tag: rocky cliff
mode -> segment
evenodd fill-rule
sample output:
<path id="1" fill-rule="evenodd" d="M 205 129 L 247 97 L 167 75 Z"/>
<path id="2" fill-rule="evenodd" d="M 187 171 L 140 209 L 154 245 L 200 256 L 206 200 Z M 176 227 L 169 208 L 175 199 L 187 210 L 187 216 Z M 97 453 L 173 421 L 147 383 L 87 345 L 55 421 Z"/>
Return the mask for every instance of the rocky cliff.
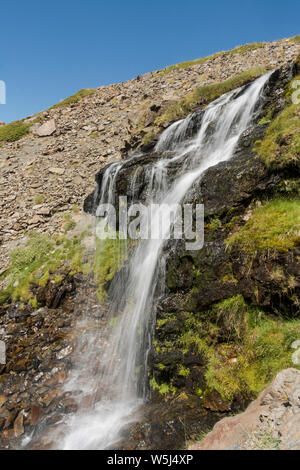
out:
<path id="1" fill-rule="evenodd" d="M 120 445 L 124 448 L 178 448 L 207 431 L 224 415 L 239 412 L 266 387 L 280 370 L 298 364 L 292 359 L 294 342 L 300 340 L 299 313 L 298 242 L 295 221 L 299 213 L 298 197 L 299 155 L 299 106 L 291 103 L 292 83 L 300 74 L 298 40 L 293 38 L 271 43 L 249 45 L 203 59 L 147 74 L 129 82 L 83 91 L 46 111 L 17 123 L 1 127 L 0 136 L 1 206 L 0 339 L 6 342 L 7 362 L 0 366 L 0 426 L 2 446 L 18 446 L 22 436 L 55 425 L 63 414 L 75 411 L 78 404 L 62 387 L 74 361 L 74 345 L 80 333 L 80 321 L 88 299 L 90 328 L 99 328 L 107 322 L 105 302 L 99 311 L 96 295 L 97 280 L 105 290 L 117 268 L 113 263 L 113 251 L 108 247 L 109 255 L 95 274 L 87 255 L 92 246 L 91 225 L 94 217 L 82 213 L 83 200 L 87 212 L 94 212 L 94 174 L 100 185 L 104 167 L 139 149 L 144 152 L 139 160 L 138 199 L 143 200 L 144 169 L 160 156 L 152 151 L 157 135 L 173 121 L 196 110 L 200 117 L 203 107 L 226 91 L 246 84 L 266 71 L 276 69 L 269 84 L 266 101 L 252 128 L 242 136 L 233 159 L 210 169 L 188 195 L 187 202 L 205 202 L 205 245 L 202 251 L 186 252 L 181 243 L 167 246 L 166 295 L 156 301 L 157 318 L 149 368 L 152 397 L 140 422 L 131 426 Z M 118 177 L 117 195 L 130 194 L 130 184 L 134 167 L 129 160 Z M 40 446 L 52 446 L 47 439 Z"/>

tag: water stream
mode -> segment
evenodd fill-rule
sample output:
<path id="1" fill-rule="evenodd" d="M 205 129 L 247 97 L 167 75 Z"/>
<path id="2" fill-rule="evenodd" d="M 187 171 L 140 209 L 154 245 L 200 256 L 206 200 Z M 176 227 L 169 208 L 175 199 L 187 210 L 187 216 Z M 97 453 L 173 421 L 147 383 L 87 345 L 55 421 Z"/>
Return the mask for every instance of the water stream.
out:
<path id="1" fill-rule="evenodd" d="M 155 315 L 153 303 L 158 284 L 163 279 L 164 259 L 162 255 L 165 242 L 164 238 L 141 240 L 133 251 L 127 267 L 127 275 L 124 279 L 118 278 L 111 288 L 111 301 L 112 317 L 118 312 L 118 320 L 106 342 L 99 332 L 90 333 L 89 346 L 85 355 L 80 357 L 67 385 L 67 389 L 74 390 L 81 386 L 82 394 L 96 394 L 99 389 L 103 390 L 100 399 L 95 398 L 89 411 L 81 409 L 64 423 L 64 436 L 57 444 L 57 448 L 68 449 L 103 449 L 117 445 L 121 430 L 135 417 L 135 412 L 148 396 L 147 362 L 152 335 L 152 327 Z M 261 77 L 245 88 L 237 89 L 222 96 L 208 106 L 202 114 L 196 134 L 191 138 L 188 131 L 193 119 L 193 114 L 175 123 L 163 132 L 156 147 L 156 151 L 160 153 L 160 158 L 147 170 L 148 194 L 146 204 L 155 203 L 162 206 L 151 216 L 151 229 L 157 230 L 161 215 L 168 220 L 172 205 L 181 203 L 189 190 L 208 168 L 231 158 L 241 135 L 249 126 L 259 110 L 264 88 L 270 74 Z M 114 203 L 115 185 L 124 161 L 109 166 L 104 174 L 100 191 L 99 203 Z M 94 345 L 102 341 L 103 355 L 101 359 L 102 367 L 87 374 L 88 366 L 93 363 Z M 168 168 L 175 163 L 179 169 L 173 182 L 168 179 Z M 80 384 L 80 377 L 84 371 L 85 378 Z M 134 192 L 134 180 L 131 186 Z M 138 159 L 139 155 L 131 157 Z"/>

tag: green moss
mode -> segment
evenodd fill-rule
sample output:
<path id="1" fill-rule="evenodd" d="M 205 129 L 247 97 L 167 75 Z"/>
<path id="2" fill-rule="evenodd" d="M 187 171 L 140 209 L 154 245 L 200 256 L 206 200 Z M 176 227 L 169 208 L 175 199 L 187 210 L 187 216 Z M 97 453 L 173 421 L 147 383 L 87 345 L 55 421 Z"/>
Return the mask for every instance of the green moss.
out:
<path id="1" fill-rule="evenodd" d="M 215 231 L 222 226 L 222 224 L 219 218 L 215 217 L 208 222 L 205 227 L 206 228 L 209 230 Z"/>
<path id="2" fill-rule="evenodd" d="M 185 367 L 182 365 L 179 366 L 178 375 L 179 375 L 187 378 L 190 374 L 190 369 L 186 367 Z"/>
<path id="3" fill-rule="evenodd" d="M 98 286 L 97 293 L 98 300 L 102 302 L 106 299 L 107 291 L 106 287 L 113 278 L 116 273 L 122 266 L 128 256 L 126 240 L 120 240 L 116 232 L 116 239 L 113 239 L 97 240 L 93 266 L 92 270 L 94 275 L 94 279 Z"/>
<path id="4" fill-rule="evenodd" d="M 79 101 L 85 97 L 95 93 L 96 89 L 88 88 L 87 88 L 79 91 L 75 94 L 69 97 L 50 107 L 49 109 L 58 108 L 56 107 L 66 106 Z"/>
<path id="5" fill-rule="evenodd" d="M 271 122 L 271 121 L 272 120 L 267 117 L 263 117 L 258 123 L 259 125 L 263 125 L 268 124 Z"/>
<path id="6" fill-rule="evenodd" d="M 264 46 L 264 43 L 252 43 L 246 45 L 240 46 L 228 51 L 218 52 L 212 55 L 202 58 L 197 59 L 190 61 L 186 61 L 175 65 L 167 66 L 164 70 L 160 71 L 159 76 L 164 76 L 170 74 L 174 70 L 185 69 L 197 65 L 202 64 L 217 57 L 221 56 L 225 56 L 239 54 L 243 54 L 249 51 L 256 50 Z"/>
<path id="7" fill-rule="evenodd" d="M 282 168 L 299 166 L 300 158 L 300 135 L 299 130 L 300 108 L 299 104 L 290 103 L 272 122 L 266 131 L 264 138 L 261 140 L 256 142 L 255 149 L 258 155 L 268 167 Z M 297 76 L 290 84 L 287 94 L 289 101 L 294 91 L 293 84 L 295 80 L 299 80 L 300 76 Z"/>
<path id="8" fill-rule="evenodd" d="M 154 390 L 158 391 L 159 394 L 164 395 L 168 395 L 173 394 L 176 392 L 176 388 L 171 385 L 167 384 L 168 383 L 163 383 L 159 385 L 156 381 L 154 377 L 152 377 L 150 381 L 150 386 L 152 390 Z"/>
<path id="9" fill-rule="evenodd" d="M 244 85 L 265 73 L 267 70 L 260 68 L 254 68 L 239 74 L 223 82 L 208 85 L 195 89 L 177 102 L 169 106 L 164 113 L 155 120 L 155 124 L 159 126 L 168 124 L 171 120 L 177 120 L 184 117 L 201 105 L 205 105 L 213 101 L 225 93 Z"/>
<path id="10" fill-rule="evenodd" d="M 268 316 L 257 308 L 249 306 L 240 294 L 213 305 L 212 310 L 195 314 L 181 312 L 178 316 L 181 325 L 176 336 L 172 335 L 173 340 L 169 341 L 168 335 L 160 335 L 163 339 L 155 346 L 161 356 L 160 370 L 164 370 L 164 374 L 169 377 L 168 383 L 159 384 L 157 379 L 153 379 L 151 387 L 159 391 L 162 384 L 167 396 L 167 386 L 170 388 L 176 375 L 188 378 L 191 370 L 183 366 L 181 362 L 174 370 L 170 368 L 169 356 L 167 352 L 181 352 L 183 361 L 185 355 L 192 356 L 201 355 L 201 361 L 206 365 L 201 366 L 205 379 L 206 384 L 194 382 L 192 386 L 192 392 L 200 398 L 213 390 L 218 391 L 223 398 L 231 402 L 235 398 L 252 399 L 266 387 L 279 371 L 287 367 L 294 367 L 292 360 L 293 349 L 290 347 L 293 341 L 300 338 L 300 321 Z M 190 384 L 186 383 L 187 390 L 191 393 Z"/>
<path id="11" fill-rule="evenodd" d="M 237 232 L 231 235 L 225 242 L 227 246 L 237 245 L 241 248 L 248 252 L 255 252 L 258 250 L 265 250 L 270 249 L 284 251 L 292 249 L 299 240 L 299 226 L 300 204 L 298 199 L 284 199 L 276 198 L 255 209 L 250 220 Z"/>

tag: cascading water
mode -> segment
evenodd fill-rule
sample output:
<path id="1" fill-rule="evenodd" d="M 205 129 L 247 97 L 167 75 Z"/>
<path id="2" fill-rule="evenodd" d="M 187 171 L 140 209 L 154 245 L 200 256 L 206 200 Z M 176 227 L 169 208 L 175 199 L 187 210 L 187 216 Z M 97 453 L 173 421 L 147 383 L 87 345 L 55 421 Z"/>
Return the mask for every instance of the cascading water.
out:
<path id="1" fill-rule="evenodd" d="M 111 300 L 112 317 L 117 311 L 118 321 L 104 347 L 101 370 L 93 371 L 83 384 L 79 380 L 81 372 L 93 363 L 93 346 L 102 340 L 97 332 L 89 337 L 89 346 L 86 356 L 82 357 L 67 386 L 69 390 L 80 389 L 85 393 L 96 393 L 100 386 L 103 392 L 100 401 L 96 399 L 90 411 L 80 410 L 64 423 L 62 433 L 64 437 L 56 447 L 66 449 L 102 449 L 114 446 L 117 442 L 124 426 L 133 419 L 134 413 L 147 397 L 147 358 L 151 340 L 153 317 L 153 300 L 163 265 L 162 251 L 165 241 L 163 236 L 159 239 L 141 240 L 135 248 L 128 264 L 127 275 L 123 283 L 118 279 L 112 286 Z M 160 209 L 153 213 L 151 219 L 151 230 L 157 230 L 161 215 L 167 220 L 170 215 L 171 206 L 182 202 L 186 194 L 193 184 L 208 168 L 231 158 L 240 136 L 250 124 L 259 109 L 261 96 L 270 73 L 261 77 L 245 88 L 238 89 L 224 95 L 209 105 L 202 114 L 199 128 L 196 136 L 190 139 L 188 131 L 193 115 L 171 125 L 161 136 L 156 148 L 162 156 L 152 167 L 148 176 L 147 204 L 156 203 Z M 104 174 L 101 187 L 100 204 L 109 202 L 114 204 L 115 183 L 124 162 L 109 165 Z M 180 164 L 180 169 L 172 182 L 168 182 L 168 168 L 175 163 Z"/>

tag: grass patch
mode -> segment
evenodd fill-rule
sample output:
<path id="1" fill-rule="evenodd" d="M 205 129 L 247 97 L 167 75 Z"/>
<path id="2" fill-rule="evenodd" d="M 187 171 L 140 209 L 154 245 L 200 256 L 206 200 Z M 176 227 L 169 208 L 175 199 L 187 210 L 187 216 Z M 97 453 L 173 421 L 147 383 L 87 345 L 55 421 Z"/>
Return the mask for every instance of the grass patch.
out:
<path id="1" fill-rule="evenodd" d="M 205 375 L 208 389 L 216 389 L 222 397 L 230 400 L 239 395 L 250 398 L 256 396 L 266 387 L 279 371 L 288 367 L 293 367 L 291 344 L 296 338 L 300 338 L 300 326 L 299 321 L 284 321 L 280 319 L 272 319 L 255 309 L 247 307 L 242 312 L 247 323 L 247 328 L 239 346 L 232 344 L 221 344 L 214 348 L 210 348 L 207 355 L 208 363 Z M 230 360 L 234 354 L 236 359 L 234 362 Z"/>
<path id="2" fill-rule="evenodd" d="M 62 106 L 66 106 L 71 104 L 76 103 L 87 96 L 91 95 L 91 94 L 95 93 L 96 89 L 88 88 L 87 88 L 79 91 L 73 95 L 69 97 L 50 107 L 49 109 L 52 109 L 57 108 Z"/>
<path id="3" fill-rule="evenodd" d="M 296 339 L 300 339 L 300 324 L 298 320 L 268 316 L 257 308 L 248 306 L 242 295 L 237 295 L 214 305 L 210 311 L 195 314 L 182 312 L 180 316 L 181 327 L 176 337 L 169 341 L 167 337 L 160 342 L 156 352 L 161 353 L 161 363 L 167 371 L 170 366 L 168 353 L 181 352 L 183 361 L 185 356 L 194 356 L 201 355 L 204 364 L 202 369 L 206 384 L 194 382 L 193 387 L 193 393 L 199 397 L 203 397 L 214 389 L 225 399 L 231 402 L 234 398 L 253 399 L 271 382 L 278 372 L 287 367 L 295 367 L 292 361 L 293 350 L 291 345 Z M 162 385 L 157 379 L 153 379 L 152 388 L 159 390 L 163 384 L 163 394 L 169 394 L 176 374 L 187 378 L 193 372 L 179 363 L 175 373 L 170 370 L 168 383 L 164 378 Z"/>
<path id="4" fill-rule="evenodd" d="M 185 97 L 169 106 L 162 115 L 155 120 L 155 124 L 158 126 L 165 125 L 172 121 L 174 121 L 184 117 L 201 105 L 206 105 L 226 93 L 234 89 L 242 86 L 257 78 L 266 72 L 266 70 L 261 68 L 253 68 L 239 74 L 223 82 L 212 84 L 197 88 L 185 96 Z"/>
<path id="5" fill-rule="evenodd" d="M 38 204 L 36 205 L 43 203 L 45 199 L 45 196 L 41 194 L 37 194 L 34 198 L 34 204 Z"/>
<path id="6" fill-rule="evenodd" d="M 290 41 L 295 43 L 298 44 L 300 43 L 300 35 L 297 35 L 293 37 L 290 39 Z"/>
<path id="7" fill-rule="evenodd" d="M 14 142 L 20 139 L 29 133 L 29 130 L 31 126 L 32 126 L 34 122 L 26 123 L 24 121 L 20 120 L 21 121 L 16 121 L 5 125 L 0 127 L 0 142 Z"/>
<path id="8" fill-rule="evenodd" d="M 92 269 L 95 281 L 98 287 L 97 290 L 97 297 L 100 302 L 105 301 L 107 294 L 107 287 L 117 272 L 128 258 L 128 254 L 126 240 L 119 239 L 118 233 L 115 233 L 116 238 L 112 239 L 108 238 L 104 240 L 97 239 L 96 243 L 96 247 Z"/>
<path id="9" fill-rule="evenodd" d="M 202 64 L 217 57 L 221 56 L 225 56 L 239 54 L 244 54 L 249 51 L 256 50 L 264 46 L 266 43 L 253 43 L 241 46 L 240 46 L 228 51 L 224 51 L 216 53 L 206 57 L 184 62 L 166 67 L 165 69 L 159 72 L 158 76 L 163 76 L 167 75 L 173 71 L 173 70 L 177 70 L 184 69 L 197 65 Z"/>
<path id="10" fill-rule="evenodd" d="M 30 302 L 33 306 L 37 306 L 34 295 L 31 290 L 32 286 L 45 286 L 50 278 L 50 274 L 55 272 L 67 261 L 68 266 L 67 270 L 74 273 L 81 271 L 83 267 L 82 261 L 83 249 L 81 243 L 84 233 L 80 238 L 74 237 L 72 240 L 63 238 L 51 238 L 44 234 L 37 232 L 32 232 L 24 246 L 16 248 L 10 252 L 10 267 L 6 273 L 7 283 L 7 288 L 0 292 L 0 305 L 6 302 L 10 299 L 14 301 Z M 57 282 L 59 278 L 56 276 L 55 281 Z"/>
<path id="11" fill-rule="evenodd" d="M 238 232 L 232 234 L 225 242 L 227 246 L 237 245 L 241 248 L 248 252 L 253 253 L 258 250 L 275 249 L 273 250 L 287 251 L 295 246 L 299 241 L 299 226 L 300 204 L 298 199 L 279 199 L 274 199 L 255 209 L 251 218 Z"/>
<path id="12" fill-rule="evenodd" d="M 268 167 L 276 168 L 299 167 L 300 157 L 300 134 L 299 130 L 300 110 L 299 104 L 294 104 L 290 102 L 290 103 L 271 123 L 267 129 L 264 138 L 261 140 L 256 142 L 255 149 L 258 155 Z M 293 86 L 295 82 L 300 80 L 300 74 L 289 84 L 287 95 L 289 101 L 296 90 Z"/>
<path id="13" fill-rule="evenodd" d="M 70 213 L 66 213 L 65 215 L 64 213 L 64 232 L 66 233 L 72 230 L 76 227 L 76 222 L 72 219 L 72 215 Z"/>

